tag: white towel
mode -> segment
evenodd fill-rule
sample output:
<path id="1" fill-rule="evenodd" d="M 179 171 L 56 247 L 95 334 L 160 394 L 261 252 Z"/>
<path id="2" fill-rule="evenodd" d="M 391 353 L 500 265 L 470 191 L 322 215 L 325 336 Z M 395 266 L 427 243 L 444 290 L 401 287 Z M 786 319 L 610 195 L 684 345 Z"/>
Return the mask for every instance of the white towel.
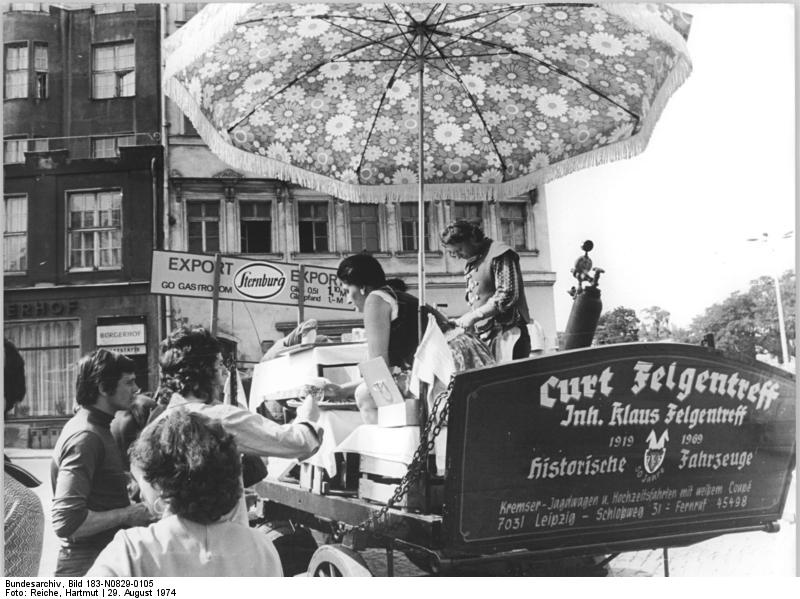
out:
<path id="1" fill-rule="evenodd" d="M 444 335 L 437 324 L 433 315 L 429 314 L 427 328 L 415 354 L 410 383 L 410 390 L 417 395 L 420 382 L 428 383 L 429 387 L 428 400 L 429 408 L 436 393 L 440 392 L 449 382 L 451 377 L 455 372 L 455 365 L 451 351 Z M 439 384 L 435 384 L 438 378 Z"/>

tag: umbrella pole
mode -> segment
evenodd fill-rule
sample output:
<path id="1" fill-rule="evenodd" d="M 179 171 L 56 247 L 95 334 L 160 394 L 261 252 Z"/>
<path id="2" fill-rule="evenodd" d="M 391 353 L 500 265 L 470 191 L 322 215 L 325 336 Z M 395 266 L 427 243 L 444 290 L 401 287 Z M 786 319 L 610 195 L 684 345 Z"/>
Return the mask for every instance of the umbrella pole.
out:
<path id="1" fill-rule="evenodd" d="M 421 341 L 426 323 L 423 318 L 422 307 L 425 303 L 425 213 L 424 190 L 424 135 L 423 118 L 424 52 L 424 36 L 419 34 L 418 39 L 419 46 L 418 57 L 419 70 L 418 79 L 418 220 L 418 286 L 419 290 L 418 327 L 418 341 Z M 425 512 L 429 512 L 431 506 L 430 485 L 429 458 L 427 454 L 422 466 L 423 498 Z M 428 390 L 426 385 L 420 381 L 418 417 L 423 431 L 428 417 L 427 394 Z M 428 439 L 420 439 L 421 444 L 425 444 Z"/>

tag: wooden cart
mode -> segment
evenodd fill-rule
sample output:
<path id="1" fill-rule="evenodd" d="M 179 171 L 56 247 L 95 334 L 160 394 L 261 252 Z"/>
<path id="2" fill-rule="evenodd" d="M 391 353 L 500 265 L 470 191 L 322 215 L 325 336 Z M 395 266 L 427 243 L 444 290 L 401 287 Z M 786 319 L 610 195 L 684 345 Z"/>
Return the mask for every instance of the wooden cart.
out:
<path id="1" fill-rule="evenodd" d="M 392 576 L 394 551 L 400 551 L 427 573 L 473 573 L 494 567 L 493 573 L 585 574 L 622 551 L 684 546 L 727 533 L 777 530 L 795 464 L 795 378 L 785 371 L 757 362 L 735 360 L 709 348 L 667 343 L 634 343 L 570 351 L 458 374 L 452 382 L 448 399 L 446 475 L 441 480 L 430 474 L 425 459 L 418 470 L 425 487 L 444 485 L 443 502 L 425 505 L 421 514 L 387 507 L 350 496 L 311 493 L 294 482 L 266 480 L 255 487 L 263 503 L 263 521 L 283 556 L 287 575 L 305 570 L 312 576 L 371 575 L 359 552 L 372 546 L 387 550 L 387 573 Z"/>

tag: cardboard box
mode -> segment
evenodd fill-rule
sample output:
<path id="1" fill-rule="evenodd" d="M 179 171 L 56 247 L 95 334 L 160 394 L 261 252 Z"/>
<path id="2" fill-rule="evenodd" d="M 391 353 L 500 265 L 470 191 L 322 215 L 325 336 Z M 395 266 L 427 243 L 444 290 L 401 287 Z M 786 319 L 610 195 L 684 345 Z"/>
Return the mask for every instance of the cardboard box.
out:
<path id="1" fill-rule="evenodd" d="M 378 426 L 388 427 L 419 426 L 418 410 L 419 412 L 419 401 L 415 399 L 408 399 L 400 403 L 394 403 L 387 405 L 378 407 Z"/>
<path id="2" fill-rule="evenodd" d="M 360 479 L 359 488 L 359 498 L 386 505 L 394 494 L 400 481 L 376 480 L 364 476 Z M 425 505 L 424 486 L 420 481 L 412 483 L 407 494 L 398 501 L 393 507 L 411 510 L 423 510 Z M 430 491 L 432 512 L 436 513 L 443 503 L 444 489 L 443 484 L 431 484 Z"/>
<path id="3" fill-rule="evenodd" d="M 383 459 L 365 455 L 361 455 L 359 469 L 361 473 L 375 475 L 386 478 L 390 478 L 399 480 L 408 472 L 408 464 L 400 462 Z"/>

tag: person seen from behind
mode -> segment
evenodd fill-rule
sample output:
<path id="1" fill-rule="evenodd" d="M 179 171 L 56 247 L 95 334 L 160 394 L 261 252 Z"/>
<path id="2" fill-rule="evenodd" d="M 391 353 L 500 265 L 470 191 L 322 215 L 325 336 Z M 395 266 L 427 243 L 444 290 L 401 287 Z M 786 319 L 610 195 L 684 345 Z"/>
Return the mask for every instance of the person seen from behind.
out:
<path id="1" fill-rule="evenodd" d="M 131 471 L 137 482 L 144 501 L 158 521 L 148 526 L 119 531 L 111 542 L 99 556 L 87 575 L 92 577 L 229 576 L 282 576 L 280 559 L 274 547 L 264 534 L 240 522 L 227 520 L 225 516 L 235 508 L 243 491 L 240 484 L 241 464 L 235 440 L 218 422 L 199 412 L 178 408 L 169 410 L 164 415 L 146 428 L 130 448 Z"/>

